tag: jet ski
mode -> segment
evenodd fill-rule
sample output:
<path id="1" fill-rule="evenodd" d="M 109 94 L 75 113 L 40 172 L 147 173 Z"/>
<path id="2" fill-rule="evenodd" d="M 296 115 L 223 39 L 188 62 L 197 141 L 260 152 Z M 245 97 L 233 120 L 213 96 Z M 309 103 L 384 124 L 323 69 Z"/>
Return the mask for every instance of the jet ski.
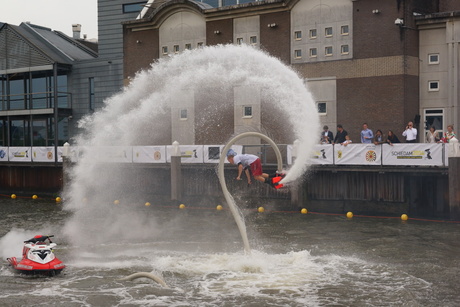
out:
<path id="1" fill-rule="evenodd" d="M 18 261 L 17 257 L 6 258 L 16 272 L 31 275 L 40 275 L 53 276 L 59 274 L 66 266 L 57 258 L 53 252 L 53 248 L 58 245 L 50 240 L 53 236 L 38 235 L 24 242 L 22 257 L 22 260 Z"/>

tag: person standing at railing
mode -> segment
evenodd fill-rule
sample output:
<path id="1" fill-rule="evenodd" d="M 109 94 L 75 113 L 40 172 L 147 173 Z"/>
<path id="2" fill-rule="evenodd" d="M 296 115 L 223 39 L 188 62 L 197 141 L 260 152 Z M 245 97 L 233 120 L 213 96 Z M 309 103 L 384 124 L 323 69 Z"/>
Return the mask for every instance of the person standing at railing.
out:
<path id="1" fill-rule="evenodd" d="M 344 142 L 345 142 L 346 137 L 348 134 L 346 130 L 344 130 L 343 126 L 340 124 L 338 124 L 337 127 L 337 132 L 333 142 L 333 144 L 341 144 Z"/>
<path id="2" fill-rule="evenodd" d="M 426 134 L 426 142 L 429 143 L 437 143 L 441 140 L 438 137 L 438 132 L 437 134 L 435 126 L 431 126 L 429 131 Z"/>
<path id="3" fill-rule="evenodd" d="M 406 136 L 406 143 L 416 143 L 417 135 L 417 129 L 413 127 L 413 122 L 411 121 L 409 121 L 404 132 L 402 134 L 405 138 Z"/>
<path id="4" fill-rule="evenodd" d="M 323 131 L 321 135 L 320 142 L 322 144 L 324 144 L 326 141 L 326 144 L 331 144 L 334 138 L 333 139 L 333 134 L 332 132 L 328 130 L 328 126 L 326 124 L 323 128 Z"/>
<path id="5" fill-rule="evenodd" d="M 400 143 L 400 141 L 397 137 L 393 132 L 392 130 L 389 130 L 387 136 L 386 142 L 390 145 L 393 146 L 394 143 Z"/>
<path id="6" fill-rule="evenodd" d="M 372 130 L 368 129 L 368 124 L 366 123 L 363 124 L 363 129 L 361 132 L 361 143 L 368 143 L 368 144 L 372 143 L 372 140 L 374 136 Z"/>
<path id="7" fill-rule="evenodd" d="M 383 134 L 381 130 L 379 128 L 376 132 L 374 140 L 374 144 L 377 145 L 385 143 Z"/>
<path id="8" fill-rule="evenodd" d="M 453 125 L 448 125 L 447 127 L 447 131 L 444 135 L 446 142 L 448 143 L 454 138 L 456 138 L 456 135 L 454 131 L 453 130 Z"/>

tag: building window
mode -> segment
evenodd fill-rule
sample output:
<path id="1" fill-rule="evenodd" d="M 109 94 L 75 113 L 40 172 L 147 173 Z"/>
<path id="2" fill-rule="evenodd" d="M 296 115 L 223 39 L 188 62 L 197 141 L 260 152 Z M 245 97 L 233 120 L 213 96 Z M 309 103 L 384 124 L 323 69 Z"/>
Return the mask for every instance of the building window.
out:
<path id="1" fill-rule="evenodd" d="M 185 49 L 187 50 L 191 50 L 192 49 L 192 45 L 189 43 L 187 44 L 185 44 Z"/>
<path id="2" fill-rule="evenodd" d="M 140 13 L 147 1 L 142 1 L 144 2 L 132 3 L 128 4 L 124 4 L 122 8 L 123 8 L 123 13 Z"/>
<path id="3" fill-rule="evenodd" d="M 429 81 L 428 84 L 428 90 L 431 91 L 439 91 L 439 81 Z"/>
<path id="4" fill-rule="evenodd" d="M 173 50 L 175 54 L 179 53 L 180 50 L 179 45 L 174 45 L 173 48 Z"/>
<path id="5" fill-rule="evenodd" d="M 317 29 L 311 29 L 309 32 L 309 38 L 311 39 L 315 39 L 317 36 Z"/>
<path id="6" fill-rule="evenodd" d="M 94 78 L 92 77 L 88 79 L 89 83 L 89 110 L 94 110 L 95 94 Z"/>
<path id="7" fill-rule="evenodd" d="M 425 109 L 424 112 L 425 131 L 428 132 L 430 128 L 430 127 L 434 126 L 436 130 L 437 132 L 438 130 L 438 137 L 441 138 L 443 133 L 444 127 L 444 114 L 443 109 Z"/>
<path id="8" fill-rule="evenodd" d="M 341 35 L 349 35 L 349 26 L 347 25 L 343 25 L 345 26 L 341 26 Z"/>
<path id="9" fill-rule="evenodd" d="M 257 44 L 257 37 L 255 36 L 251 36 L 250 39 L 250 44 L 255 45 Z"/>
<path id="10" fill-rule="evenodd" d="M 332 56 L 333 52 L 333 50 L 332 46 L 329 46 L 325 47 L 325 55 L 328 56 Z"/>
<path id="11" fill-rule="evenodd" d="M 294 53 L 294 57 L 297 59 L 301 58 L 302 56 L 301 50 L 299 49 L 297 50 L 295 50 Z"/>
<path id="12" fill-rule="evenodd" d="M 243 109 L 243 117 L 246 118 L 251 118 L 253 114 L 252 111 L 252 106 L 244 106 Z"/>
<path id="13" fill-rule="evenodd" d="M 197 44 L 197 48 L 200 49 L 202 49 L 204 47 L 204 43 L 202 42 L 198 42 Z"/>
<path id="14" fill-rule="evenodd" d="M 186 120 L 188 118 L 187 109 L 181 109 L 180 112 L 180 120 Z"/>
<path id="15" fill-rule="evenodd" d="M 168 53 L 168 47 L 167 46 L 163 46 L 162 49 L 162 53 L 163 55 L 167 55 Z"/>
<path id="16" fill-rule="evenodd" d="M 332 27 L 329 27 L 325 28 L 325 36 L 328 37 L 332 37 L 333 33 L 333 31 Z"/>
<path id="17" fill-rule="evenodd" d="M 317 48 L 310 48 L 309 53 L 310 57 L 317 57 Z"/>
<path id="18" fill-rule="evenodd" d="M 341 54 L 349 54 L 349 45 L 342 45 L 341 48 Z"/>
<path id="19" fill-rule="evenodd" d="M 237 38 L 236 41 L 237 45 L 242 45 L 243 43 L 243 38 Z"/>
<path id="20" fill-rule="evenodd" d="M 429 65 L 430 64 L 439 64 L 439 54 L 428 54 Z"/>
<path id="21" fill-rule="evenodd" d="M 326 102 L 318 102 L 316 103 L 317 105 L 317 109 L 319 114 L 322 115 L 326 115 L 327 113 L 327 106 Z"/>
<path id="22" fill-rule="evenodd" d="M 302 38 L 302 32 L 300 31 L 296 31 L 295 30 L 294 35 L 295 40 L 301 40 Z"/>

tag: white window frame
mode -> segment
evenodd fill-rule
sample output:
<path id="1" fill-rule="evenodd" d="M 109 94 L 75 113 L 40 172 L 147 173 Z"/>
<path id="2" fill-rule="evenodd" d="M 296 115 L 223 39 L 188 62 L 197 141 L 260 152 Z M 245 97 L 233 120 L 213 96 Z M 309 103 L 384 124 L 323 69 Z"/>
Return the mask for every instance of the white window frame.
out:
<path id="1" fill-rule="evenodd" d="M 309 56 L 312 58 L 316 58 L 317 56 L 317 48 L 310 48 L 309 51 Z M 313 53 L 314 51 L 314 55 Z"/>
<path id="2" fill-rule="evenodd" d="M 197 45 L 197 49 L 202 49 L 204 47 L 204 43 L 202 42 L 198 42 Z"/>
<path id="3" fill-rule="evenodd" d="M 302 40 L 302 31 L 295 31 L 294 34 L 294 39 L 298 41 Z"/>
<path id="4" fill-rule="evenodd" d="M 439 64 L 439 53 L 430 53 L 432 54 L 428 54 L 428 64 L 431 65 Z M 437 56 L 437 60 L 436 61 L 432 61 L 431 57 L 433 56 Z"/>
<path id="5" fill-rule="evenodd" d="M 349 25 L 344 25 L 342 26 L 341 27 L 341 35 L 349 35 Z M 345 31 L 346 28 L 346 33 Z"/>
<path id="6" fill-rule="evenodd" d="M 168 53 L 168 46 L 162 46 L 162 53 L 163 55 L 167 55 Z"/>
<path id="7" fill-rule="evenodd" d="M 346 45 L 341 45 L 341 53 L 342 55 L 346 55 L 349 54 L 349 46 L 348 44 Z M 346 47 L 346 51 L 344 50 Z"/>
<path id="8" fill-rule="evenodd" d="M 325 56 L 333 56 L 333 47 L 331 46 L 325 46 Z M 330 48 L 331 52 L 328 52 L 328 48 Z"/>
<path id="9" fill-rule="evenodd" d="M 185 43 L 185 50 L 191 50 L 192 48 L 192 44 L 191 43 L 187 43 L 186 45 Z"/>
<path id="10" fill-rule="evenodd" d="M 310 29 L 309 32 L 309 38 L 312 39 L 316 39 L 317 37 L 317 30 L 316 28 L 314 29 Z"/>
<path id="11" fill-rule="evenodd" d="M 332 37 L 333 35 L 333 28 L 331 27 L 326 27 L 325 30 L 325 37 Z M 330 30 L 330 34 L 329 35 L 328 30 Z"/>
<path id="12" fill-rule="evenodd" d="M 180 52 L 180 48 L 179 45 L 174 45 L 173 48 L 174 53 L 177 54 Z"/>
<path id="13" fill-rule="evenodd" d="M 302 57 L 302 53 L 301 49 L 298 49 L 294 50 L 294 58 L 297 59 L 301 59 Z"/>
<path id="14" fill-rule="evenodd" d="M 250 36 L 250 40 L 249 40 L 251 45 L 257 45 L 257 36 Z"/>
<path id="15" fill-rule="evenodd" d="M 236 43 L 237 45 L 241 45 L 245 42 L 244 41 L 242 37 L 238 37 L 237 39 L 236 37 Z"/>
<path id="16" fill-rule="evenodd" d="M 244 105 L 242 109 L 243 113 L 243 118 L 252 118 L 253 116 L 253 107 L 249 105 Z M 247 114 L 246 110 L 250 112 Z"/>
<path id="17" fill-rule="evenodd" d="M 428 91 L 431 92 L 438 92 L 440 87 L 440 83 L 439 80 L 432 80 L 428 81 Z M 436 88 L 432 88 L 432 85 L 436 84 L 437 84 Z"/>
<path id="18" fill-rule="evenodd" d="M 327 102 L 325 101 L 317 101 L 316 104 L 317 109 L 318 113 L 320 116 L 324 116 L 327 115 Z M 319 107 L 320 104 L 324 104 L 325 108 L 325 112 L 320 112 Z"/>

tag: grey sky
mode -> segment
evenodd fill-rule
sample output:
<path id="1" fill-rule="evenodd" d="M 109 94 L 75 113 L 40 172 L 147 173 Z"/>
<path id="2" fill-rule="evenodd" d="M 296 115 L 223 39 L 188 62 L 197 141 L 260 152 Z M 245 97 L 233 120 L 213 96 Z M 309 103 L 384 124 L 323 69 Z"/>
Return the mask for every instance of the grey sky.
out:
<path id="1" fill-rule="evenodd" d="M 97 38 L 97 0 L 0 0 L 0 22 L 10 23 L 8 24 L 18 25 L 22 22 L 30 21 L 31 23 L 57 30 L 66 34 L 72 37 L 72 24 L 82 24 L 81 35 L 86 34 L 88 39 Z"/>

